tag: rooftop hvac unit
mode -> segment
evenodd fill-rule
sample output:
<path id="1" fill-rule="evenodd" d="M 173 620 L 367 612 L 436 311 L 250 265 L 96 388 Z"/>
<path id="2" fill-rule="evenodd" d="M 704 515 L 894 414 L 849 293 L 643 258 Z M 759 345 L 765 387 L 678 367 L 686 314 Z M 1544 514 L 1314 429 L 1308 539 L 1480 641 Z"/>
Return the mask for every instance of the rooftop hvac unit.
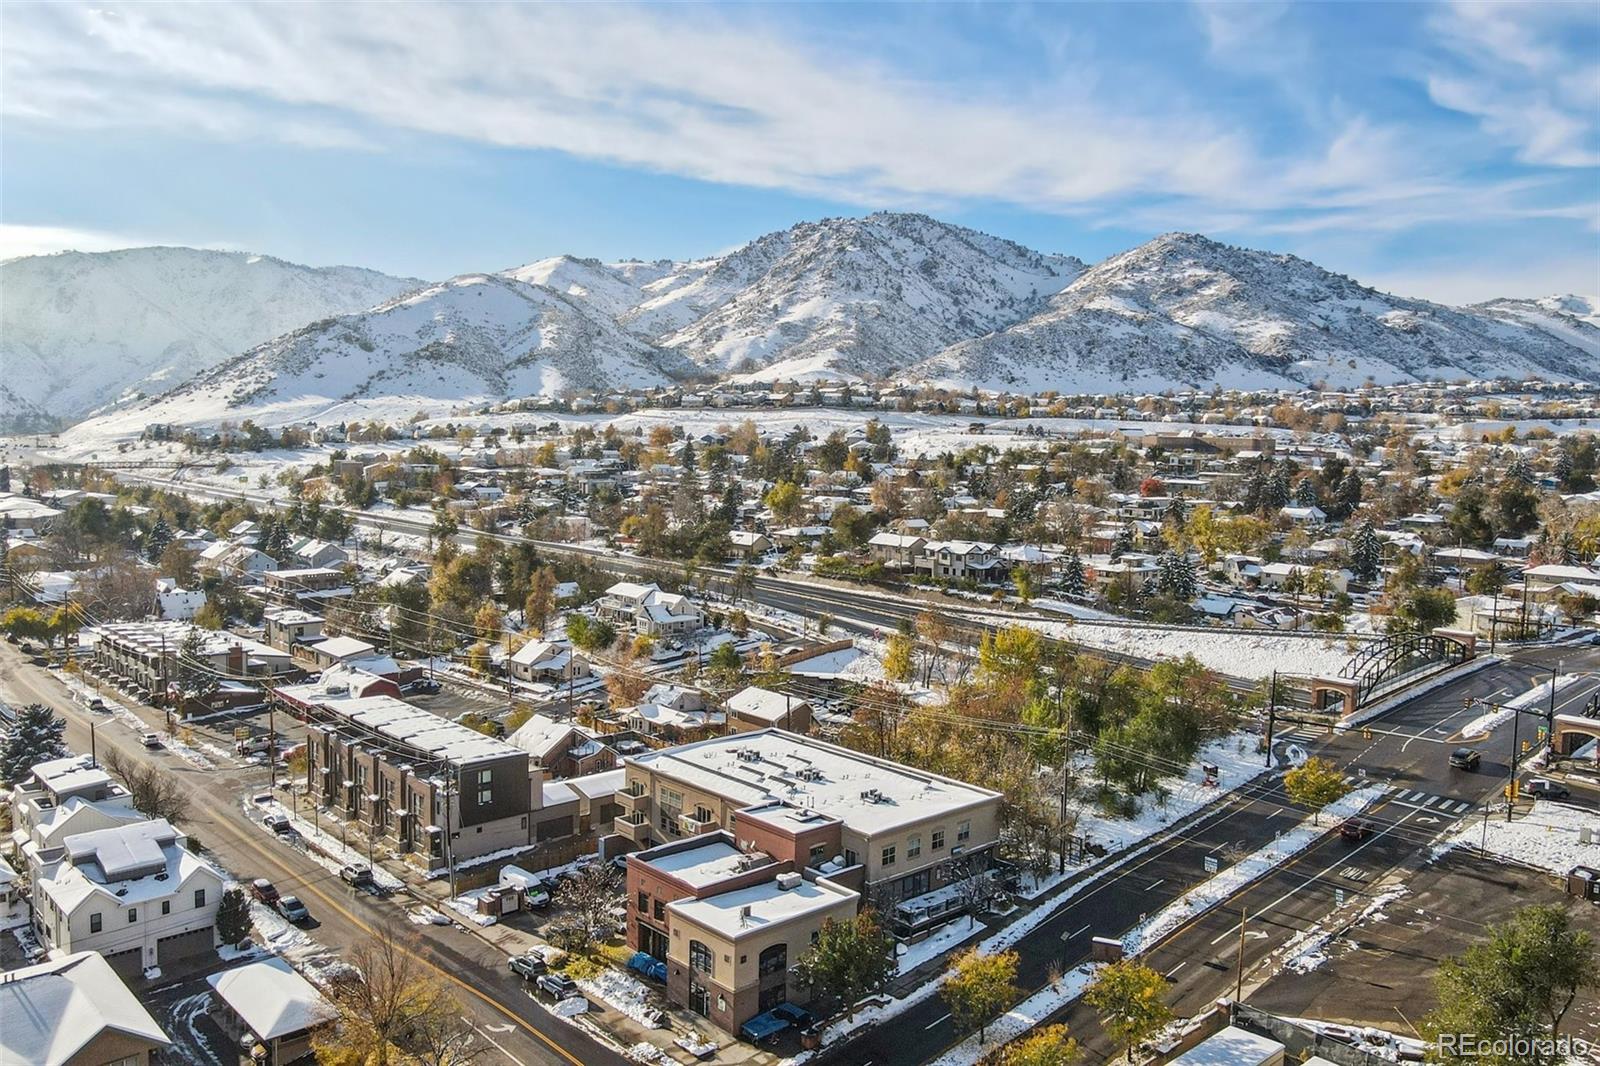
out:
<path id="1" fill-rule="evenodd" d="M 802 880 L 802 876 L 797 872 L 788 872 L 778 875 L 776 882 L 779 889 L 783 891 L 787 891 L 798 887 Z"/>
<path id="2" fill-rule="evenodd" d="M 740 922 L 742 926 L 747 924 L 751 916 L 752 910 L 750 905 L 745 905 L 740 907 Z"/>

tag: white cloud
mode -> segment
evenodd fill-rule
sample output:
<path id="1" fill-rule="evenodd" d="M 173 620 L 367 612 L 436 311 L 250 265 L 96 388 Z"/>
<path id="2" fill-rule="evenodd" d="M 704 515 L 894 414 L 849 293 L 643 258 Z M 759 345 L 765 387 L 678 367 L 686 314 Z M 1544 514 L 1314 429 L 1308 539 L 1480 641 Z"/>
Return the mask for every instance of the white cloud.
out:
<path id="1" fill-rule="evenodd" d="M 858 39 L 783 36 L 759 8 L 647 7 L 612 5 L 432 5 L 417 3 L 373 9 L 333 4 L 36 5 L 9 9 L 0 59 L 5 115 L 67 128 L 149 128 L 220 139 L 271 137 L 303 145 L 376 148 L 396 129 L 504 147 L 540 149 L 715 182 L 780 189 L 871 206 L 936 208 L 965 201 L 992 200 L 1101 221 L 1164 216 L 1189 229 L 1200 219 L 1226 219 L 1233 232 L 1279 226 L 1392 230 L 1400 219 L 1462 211 L 1501 218 L 1527 208 L 1513 183 L 1486 184 L 1453 171 L 1448 152 L 1415 130 L 1320 106 L 1290 148 L 1267 148 L 1237 114 L 1212 115 L 1184 94 L 1126 91 L 1138 71 L 1063 63 L 1060 75 L 1005 89 L 917 79 L 860 53 Z M 1255 54 L 1257 70 L 1294 69 L 1310 63 L 1310 38 L 1287 17 L 1293 7 L 1232 4 L 1197 8 L 1214 58 L 1238 61 Z M 1571 136 L 1551 117 L 1537 155 L 1565 160 Z M 1551 63 L 1533 38 L 1515 48 L 1520 63 L 1544 69 Z M 1487 107 L 1457 93 L 1457 106 Z"/>
<path id="2" fill-rule="evenodd" d="M 1600 63 L 1593 48 L 1597 22 L 1593 3 L 1543 5 L 1459 0 L 1445 8 L 1430 22 L 1439 43 L 1451 57 L 1442 69 L 1432 70 L 1424 79 L 1431 100 L 1438 106 L 1477 118 L 1481 129 L 1498 143 L 1510 147 L 1523 163 L 1554 167 L 1600 167 Z"/>
<path id="3" fill-rule="evenodd" d="M 99 252 L 147 246 L 154 242 L 111 233 L 52 226 L 0 223 L 0 261 L 23 256 L 44 255 L 70 250 L 86 252 Z"/>

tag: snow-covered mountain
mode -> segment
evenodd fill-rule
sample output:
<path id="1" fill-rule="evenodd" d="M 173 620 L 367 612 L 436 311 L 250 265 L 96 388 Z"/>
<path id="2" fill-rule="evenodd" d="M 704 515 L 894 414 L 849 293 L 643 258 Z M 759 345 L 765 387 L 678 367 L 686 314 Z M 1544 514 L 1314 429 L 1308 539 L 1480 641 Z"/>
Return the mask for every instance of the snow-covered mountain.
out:
<path id="1" fill-rule="evenodd" d="M 421 286 L 422 282 L 352 267 L 312 268 L 265 256 L 169 247 L 154 247 L 99 253 L 67 253 L 11 259 L 0 266 L 0 429 L 39 426 L 58 420 L 70 421 L 108 403 L 161 393 L 255 345 L 319 319 L 370 307 Z"/>
<path id="2" fill-rule="evenodd" d="M 686 264 L 644 286 L 645 299 L 620 319 L 630 329 L 678 351 L 710 370 L 760 380 L 814 377 L 886 378 L 956 341 L 998 329 L 1028 317 L 1085 268 L 1076 258 L 1038 253 L 1014 243 L 916 214 L 879 213 L 863 218 L 832 218 L 765 235 L 726 255 Z"/>
<path id="3" fill-rule="evenodd" d="M 1502 298 L 1471 306 L 1469 310 L 1514 323 L 1531 326 L 1581 348 L 1593 355 L 1600 355 L 1600 298 L 1574 295 L 1562 295 L 1533 299 Z M 1596 329 L 1584 329 L 1585 325 Z"/>
<path id="4" fill-rule="evenodd" d="M 187 423 L 251 417 L 264 424 L 333 417 L 330 412 L 342 410 L 352 419 L 381 406 L 392 417 L 443 404 L 475 403 L 527 395 L 557 395 L 613 388 L 658 385 L 696 373 L 697 368 L 680 355 L 657 348 L 621 329 L 614 319 L 580 297 L 504 275 L 468 273 L 365 311 L 322 321 L 275 339 L 214 369 L 142 412 L 142 420 Z"/>
<path id="5" fill-rule="evenodd" d="M 1168 234 L 1093 266 L 1049 302 L 1046 310 L 1004 330 L 958 343 L 913 370 L 911 377 L 955 386 L 1088 392 L 1212 386 L 1296 387 L 1323 382 L 1335 387 L 1414 380 L 1536 375 L 1564 380 L 1597 380 L 1600 370 L 1593 357 L 1600 329 L 1567 315 L 1561 331 L 1528 322 L 1527 317 L 1475 308 L 1459 309 L 1381 293 L 1296 257 L 1232 247 L 1192 234 Z"/>

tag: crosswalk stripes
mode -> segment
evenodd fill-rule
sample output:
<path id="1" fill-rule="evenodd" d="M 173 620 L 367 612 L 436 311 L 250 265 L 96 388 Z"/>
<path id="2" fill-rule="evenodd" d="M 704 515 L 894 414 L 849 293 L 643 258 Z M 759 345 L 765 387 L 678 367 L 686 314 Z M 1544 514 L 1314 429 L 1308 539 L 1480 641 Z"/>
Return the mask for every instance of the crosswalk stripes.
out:
<path id="1" fill-rule="evenodd" d="M 1473 804 L 1448 797 L 1423 792 L 1419 790 L 1401 790 L 1391 798 L 1396 804 L 1453 816 L 1459 816 L 1473 809 Z"/>

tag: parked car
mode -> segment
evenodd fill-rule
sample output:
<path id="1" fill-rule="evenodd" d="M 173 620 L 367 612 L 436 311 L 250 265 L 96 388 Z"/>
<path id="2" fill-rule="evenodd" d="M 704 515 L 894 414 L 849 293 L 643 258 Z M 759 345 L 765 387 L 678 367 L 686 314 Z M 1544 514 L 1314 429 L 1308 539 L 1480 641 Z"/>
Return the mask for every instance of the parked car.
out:
<path id="1" fill-rule="evenodd" d="M 1479 768 L 1481 761 L 1481 753 L 1475 749 L 1464 747 L 1453 749 L 1449 757 L 1449 765 L 1453 768 L 1475 771 Z"/>
<path id="2" fill-rule="evenodd" d="M 269 879 L 263 878 L 256 878 L 249 884 L 249 894 L 255 899 L 268 905 L 275 905 L 279 899 L 279 892 Z"/>
<path id="3" fill-rule="evenodd" d="M 786 1002 L 773 1008 L 771 1013 L 778 1017 L 788 1021 L 799 1030 L 809 1027 L 815 1020 L 812 1013 L 797 1005 Z"/>
<path id="4" fill-rule="evenodd" d="M 140 738 L 144 747 L 148 749 L 159 749 L 162 745 L 159 733 L 153 732 L 143 732 Z"/>
<path id="5" fill-rule="evenodd" d="M 1570 797 L 1570 790 L 1564 785 L 1558 782 L 1541 778 L 1535 778 L 1525 782 L 1522 790 L 1534 799 L 1566 799 Z"/>
<path id="6" fill-rule="evenodd" d="M 578 989 L 574 981 L 564 974 L 556 973 L 546 973 L 536 978 L 536 988 L 555 999 L 562 999 L 577 993 Z"/>
<path id="7" fill-rule="evenodd" d="M 543 910 L 548 908 L 553 900 L 548 892 L 536 887 L 525 889 L 524 898 L 524 903 L 528 908 L 536 910 Z"/>
<path id="8" fill-rule="evenodd" d="M 440 692 L 440 685 L 436 680 L 424 678 L 413 683 L 410 687 L 416 692 L 428 694 L 434 694 Z"/>
<path id="9" fill-rule="evenodd" d="M 273 747 L 276 738 L 265 734 L 247 738 L 238 742 L 236 746 L 239 753 L 244 755 L 265 754 Z"/>
<path id="10" fill-rule="evenodd" d="M 371 868 L 363 864 L 357 863 L 352 863 L 342 866 L 339 872 L 339 878 L 347 884 L 360 888 L 375 888 L 376 885 Z"/>
<path id="11" fill-rule="evenodd" d="M 288 816 L 283 814 L 268 814 L 263 820 L 263 825 L 278 835 L 290 835 L 295 831 Z"/>
<path id="12" fill-rule="evenodd" d="M 281 897 L 278 904 L 279 913 L 291 923 L 298 924 L 308 921 L 310 917 L 309 912 L 303 903 L 296 896 L 291 895 Z"/>
<path id="13" fill-rule="evenodd" d="M 511 972 L 520 976 L 525 980 L 533 980 L 545 974 L 548 968 L 543 958 L 531 953 L 510 958 L 508 965 Z"/>
<path id="14" fill-rule="evenodd" d="M 1373 825 L 1365 819 L 1358 817 L 1353 817 L 1344 820 L 1339 827 L 1339 835 L 1346 841 L 1359 842 L 1364 840 L 1373 833 Z"/>
<path id="15" fill-rule="evenodd" d="M 100 696 L 85 696 L 84 703 L 85 707 L 91 711 L 104 712 L 108 709 L 104 701 Z"/>

